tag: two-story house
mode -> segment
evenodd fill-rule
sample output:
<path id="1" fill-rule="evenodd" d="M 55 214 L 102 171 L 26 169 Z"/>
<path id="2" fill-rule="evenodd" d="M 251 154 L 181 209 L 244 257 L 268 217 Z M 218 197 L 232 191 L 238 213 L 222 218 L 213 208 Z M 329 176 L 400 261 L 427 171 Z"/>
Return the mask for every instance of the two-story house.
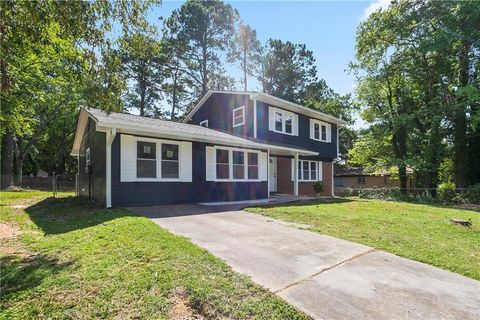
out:
<path id="1" fill-rule="evenodd" d="M 338 128 L 345 124 L 342 120 L 264 93 L 246 92 L 209 91 L 185 118 L 183 123 L 167 121 L 119 113 L 106 113 L 97 109 L 81 109 L 72 154 L 77 157 L 79 166 L 78 189 L 80 194 L 87 195 L 109 207 L 116 206 L 150 205 L 182 203 L 238 201 L 268 198 L 272 192 L 285 193 L 296 195 L 314 194 L 313 183 L 322 180 L 324 187 L 323 195 L 333 196 L 333 160 L 338 156 Z"/>

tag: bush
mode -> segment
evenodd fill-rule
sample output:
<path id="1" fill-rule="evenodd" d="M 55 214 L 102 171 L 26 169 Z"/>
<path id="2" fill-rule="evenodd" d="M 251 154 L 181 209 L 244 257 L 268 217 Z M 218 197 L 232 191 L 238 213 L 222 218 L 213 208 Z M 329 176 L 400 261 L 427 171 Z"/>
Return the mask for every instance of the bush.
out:
<path id="1" fill-rule="evenodd" d="M 454 201 L 456 197 L 456 190 L 455 183 L 453 182 L 445 182 L 438 185 L 438 193 L 437 195 L 439 200 L 443 202 L 450 203 Z"/>
<path id="2" fill-rule="evenodd" d="M 317 193 L 321 193 L 324 189 L 324 187 L 323 182 L 317 181 L 319 182 L 317 182 L 313 184 L 313 188 L 316 194 Z"/>
<path id="3" fill-rule="evenodd" d="M 469 188 L 466 195 L 466 199 L 469 203 L 480 204 L 480 183 L 478 184 L 476 184 Z"/>
<path id="4" fill-rule="evenodd" d="M 348 187 L 336 187 L 335 190 L 335 195 L 338 196 L 342 197 L 347 196 L 352 196 L 353 194 L 353 189 Z"/>

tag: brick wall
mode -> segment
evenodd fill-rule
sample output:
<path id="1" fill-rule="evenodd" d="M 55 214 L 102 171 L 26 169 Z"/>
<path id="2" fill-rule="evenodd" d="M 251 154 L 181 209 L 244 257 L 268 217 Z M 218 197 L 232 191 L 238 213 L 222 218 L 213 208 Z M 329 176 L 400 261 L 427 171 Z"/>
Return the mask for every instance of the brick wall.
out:
<path id="1" fill-rule="evenodd" d="M 291 158 L 287 158 L 277 157 L 277 192 L 287 194 L 293 194 L 293 182 L 291 178 Z M 319 195 L 326 196 L 331 196 L 332 192 L 332 162 L 322 162 L 324 191 Z M 299 191 L 299 195 L 314 195 L 315 193 L 313 187 L 314 182 L 298 182 Z"/>

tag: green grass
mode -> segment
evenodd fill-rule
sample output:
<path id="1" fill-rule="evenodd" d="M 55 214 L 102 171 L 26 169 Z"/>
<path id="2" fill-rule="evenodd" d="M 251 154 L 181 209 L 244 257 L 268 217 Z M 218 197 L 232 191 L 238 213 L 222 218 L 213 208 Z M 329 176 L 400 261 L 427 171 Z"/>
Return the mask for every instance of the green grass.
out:
<path id="1" fill-rule="evenodd" d="M 189 311 L 207 318 L 303 319 L 307 317 L 276 296 L 255 284 L 247 277 L 233 272 L 225 263 L 193 244 L 185 238 L 173 235 L 147 219 L 136 215 L 126 210 L 111 210 L 100 208 L 81 199 L 64 194 L 58 199 L 47 198 L 50 194 L 42 192 L 25 192 L 11 193 L 3 192 L 1 196 L 1 208 L 0 223 L 22 230 L 20 236 L 1 240 L 1 319 L 65 318 L 149 318 L 168 319 L 182 302 Z"/>
<path id="2" fill-rule="evenodd" d="M 347 199 L 328 199 L 316 201 L 312 203 L 296 203 L 271 207 L 248 208 L 247 211 L 259 213 L 276 219 L 309 225 L 308 229 L 316 232 L 360 243 L 401 256 L 426 263 L 464 275 L 475 279 L 480 280 L 480 212 L 430 205 L 349 198 Z M 468 228 L 455 225 L 448 221 L 452 218 L 472 220 L 473 227 Z"/>

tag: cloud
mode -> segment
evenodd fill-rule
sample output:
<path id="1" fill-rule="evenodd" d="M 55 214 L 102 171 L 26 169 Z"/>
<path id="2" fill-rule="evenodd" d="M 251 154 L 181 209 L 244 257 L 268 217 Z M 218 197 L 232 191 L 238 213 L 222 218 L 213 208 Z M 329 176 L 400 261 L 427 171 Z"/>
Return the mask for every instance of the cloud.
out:
<path id="1" fill-rule="evenodd" d="M 370 15 L 379 9 L 387 9 L 390 4 L 392 0 L 373 0 L 364 10 L 362 17 L 361 16 L 361 21 L 363 21 L 367 20 Z"/>

